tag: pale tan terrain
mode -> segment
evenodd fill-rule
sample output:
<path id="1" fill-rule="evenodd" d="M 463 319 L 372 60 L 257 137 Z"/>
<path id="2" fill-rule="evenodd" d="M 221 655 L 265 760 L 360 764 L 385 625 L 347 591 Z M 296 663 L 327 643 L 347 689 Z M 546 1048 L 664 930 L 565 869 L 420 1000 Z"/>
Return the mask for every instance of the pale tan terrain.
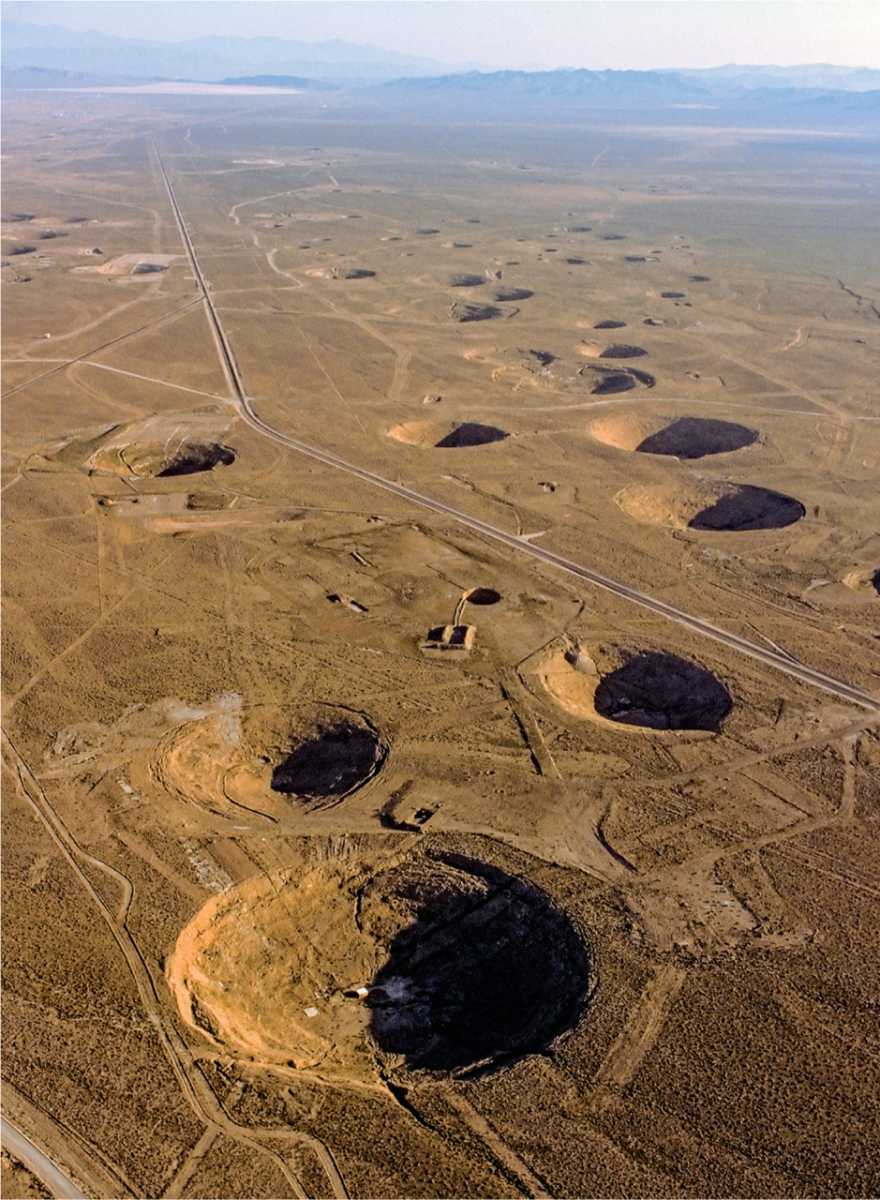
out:
<path id="1" fill-rule="evenodd" d="M 90 1196 L 871 1196 L 880 1186 L 877 979 L 880 797 L 880 550 L 876 149 L 856 142 L 844 159 L 806 138 L 778 165 L 760 133 L 590 127 L 543 140 L 526 128 L 411 127 L 370 115 L 312 111 L 307 98 L 38 96 L 8 102 L 4 215 L 4 1114 Z M 770 652 L 768 660 L 528 556 L 541 546 Z M 284 445 L 283 436 L 317 447 L 511 536 L 508 542 Z M 235 364 L 226 366 L 162 177 L 166 171 Z M 3 1161 L 9 1195 L 42 1195 L 21 1164 Z M 823 673 L 850 691 L 818 688 L 799 667 Z M 260 422 L 252 421 L 235 394 L 235 371 Z"/>

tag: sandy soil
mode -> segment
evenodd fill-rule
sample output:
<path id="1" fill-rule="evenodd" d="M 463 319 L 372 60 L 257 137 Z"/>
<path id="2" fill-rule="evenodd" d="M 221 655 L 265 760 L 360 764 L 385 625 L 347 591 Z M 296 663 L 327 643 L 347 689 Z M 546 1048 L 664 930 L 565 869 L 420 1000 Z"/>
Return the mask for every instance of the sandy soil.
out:
<path id="1" fill-rule="evenodd" d="M 517 551 L 530 543 L 586 565 L 750 642 L 878 695 L 878 365 L 873 148 L 869 140 L 591 121 L 563 129 L 405 124 L 375 112 L 325 112 L 306 95 L 247 105 L 221 97 L 64 94 L 8 99 L 3 237 L 4 248 L 4 1110 L 94 1196 L 863 1196 L 877 1193 L 880 1095 L 876 1056 L 878 715 Z M 275 442 L 240 417 L 151 145 L 160 151 L 249 399 L 263 422 L 509 533 L 507 544 Z M 421 652 L 431 629 L 469 625 L 470 652 Z M 4 1160 L 4 1191 L 26 1195 L 32 1182 Z M 140 261 L 169 268 L 130 277 Z"/>

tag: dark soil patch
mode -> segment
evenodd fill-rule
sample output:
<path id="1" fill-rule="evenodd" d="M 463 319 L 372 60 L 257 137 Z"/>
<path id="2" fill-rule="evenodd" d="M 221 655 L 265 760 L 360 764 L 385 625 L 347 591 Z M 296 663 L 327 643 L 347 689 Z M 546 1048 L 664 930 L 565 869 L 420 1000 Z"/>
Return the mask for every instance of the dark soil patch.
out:
<path id="1" fill-rule="evenodd" d="M 412 922 L 391 940 L 387 961 L 372 980 L 368 1003 L 372 1009 L 371 1034 L 380 1052 L 401 1057 L 409 1070 L 475 1075 L 484 1074 L 520 1056 L 540 1050 L 574 1026 L 585 1005 L 590 984 L 590 951 L 569 918 L 538 887 L 496 868 L 459 855 L 443 854 L 422 874 L 409 878 L 405 869 L 374 882 L 391 911 L 411 910 Z"/>
<path id="2" fill-rule="evenodd" d="M 640 347 L 635 345 L 625 344 L 612 344 L 604 349 L 601 356 L 603 358 L 618 359 L 625 359 L 641 357 L 647 355 L 647 351 Z"/>
<path id="3" fill-rule="evenodd" d="M 495 319 L 506 315 L 504 310 L 492 305 L 469 302 L 457 302 L 450 308 L 450 314 L 453 320 L 463 323 Z"/>
<path id="4" fill-rule="evenodd" d="M 216 443 L 185 443 L 178 451 L 165 468 L 158 473 L 158 477 L 164 477 L 186 475 L 210 470 L 219 465 L 229 465 L 235 461 L 235 452 L 229 447 Z"/>
<path id="5" fill-rule="evenodd" d="M 449 286 L 456 287 L 474 287 L 484 285 L 486 282 L 485 276 L 476 274 L 460 273 L 449 275 L 448 282 Z"/>
<path id="6" fill-rule="evenodd" d="M 713 504 L 700 512 L 688 522 L 690 528 L 715 531 L 745 531 L 784 528 L 803 518 L 807 512 L 804 505 L 794 498 L 763 487 L 751 485 L 738 485 L 734 491 L 722 496 Z"/>
<path id="7" fill-rule="evenodd" d="M 710 455 L 729 452 L 743 448 L 756 442 L 759 436 L 756 431 L 737 423 L 711 419 L 683 417 L 644 439 L 636 448 L 637 452 L 674 456 L 683 459 L 695 459 Z"/>
<path id="8" fill-rule="evenodd" d="M 521 301 L 532 297 L 534 293 L 529 289 L 517 287 L 500 287 L 495 290 L 493 294 L 493 299 L 497 301 Z"/>
<path id="9" fill-rule="evenodd" d="M 468 592 L 465 598 L 468 603 L 479 606 L 490 606 L 499 602 L 502 598 L 501 594 L 494 589 L 483 587 L 477 587 Z"/>
<path id="10" fill-rule="evenodd" d="M 270 785 L 274 791 L 306 799 L 340 798 L 371 778 L 382 765 L 387 751 L 375 731 L 354 721 L 341 721 L 333 726 L 319 731 L 315 736 L 297 746 L 273 771 Z"/>
<path id="11" fill-rule="evenodd" d="M 603 677 L 595 693 L 596 711 L 607 719 L 624 724 L 662 730 L 705 730 L 717 732 L 732 708 L 732 699 L 727 689 L 712 673 L 695 663 L 671 654 L 654 651 L 646 651 L 634 655 L 618 669 Z"/>
<path id="12" fill-rule="evenodd" d="M 506 439 L 510 435 L 505 431 L 496 427 L 473 422 L 465 422 L 456 427 L 448 434 L 435 444 L 435 448 L 462 448 L 478 446 L 493 443 Z"/>
<path id="13" fill-rule="evenodd" d="M 620 329 L 626 327 L 626 322 L 611 319 L 607 319 L 599 322 L 592 327 L 597 330 L 609 330 Z"/>

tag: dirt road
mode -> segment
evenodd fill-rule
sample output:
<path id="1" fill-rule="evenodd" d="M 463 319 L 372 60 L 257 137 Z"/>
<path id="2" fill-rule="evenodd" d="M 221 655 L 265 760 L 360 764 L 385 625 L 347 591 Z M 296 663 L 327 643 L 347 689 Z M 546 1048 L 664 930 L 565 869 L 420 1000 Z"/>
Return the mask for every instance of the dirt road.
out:
<path id="1" fill-rule="evenodd" d="M 0 1118 L 0 1140 L 4 1149 L 36 1175 L 57 1200 L 85 1200 L 85 1196 L 39 1148 L 5 1118 Z"/>

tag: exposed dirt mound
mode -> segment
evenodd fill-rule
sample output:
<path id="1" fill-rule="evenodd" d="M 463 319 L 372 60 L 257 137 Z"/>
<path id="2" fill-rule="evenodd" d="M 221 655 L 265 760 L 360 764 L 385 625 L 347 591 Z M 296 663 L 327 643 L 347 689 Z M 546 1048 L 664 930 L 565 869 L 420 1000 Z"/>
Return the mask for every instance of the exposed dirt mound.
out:
<path id="1" fill-rule="evenodd" d="M 600 343 L 587 341 L 583 341 L 577 346 L 577 351 L 581 356 L 589 358 L 599 358 L 602 354 L 603 348 Z"/>
<path id="2" fill-rule="evenodd" d="M 625 488 L 616 497 L 617 504 L 633 518 L 647 524 L 712 531 L 749 531 L 783 528 L 803 518 L 805 511 L 803 504 L 791 497 L 764 487 L 694 478 L 690 480 L 645 486 L 635 485 Z"/>
<path id="3" fill-rule="evenodd" d="M 448 278 L 448 285 L 454 287 L 474 287 L 483 285 L 487 282 L 485 276 L 477 274 L 465 273 L 453 273 Z"/>
<path id="4" fill-rule="evenodd" d="M 648 352 L 639 346 L 619 343 L 615 343 L 606 347 L 602 352 L 601 357 L 611 359 L 626 359 L 646 356 Z"/>
<path id="5" fill-rule="evenodd" d="M 272 771 L 271 787 L 275 791 L 309 800 L 345 796 L 375 774 L 381 767 L 386 751 L 376 731 L 362 723 L 345 720 L 319 731 L 312 737 L 298 744 Z"/>
<path id="6" fill-rule="evenodd" d="M 497 591 L 493 589 L 485 587 L 472 588 L 463 598 L 470 604 L 481 606 L 490 606 L 499 602 L 502 598 L 501 594 Z"/>
<path id="7" fill-rule="evenodd" d="M 388 436 L 408 445 L 438 448 L 458 448 L 478 446 L 500 441 L 510 436 L 507 432 L 496 427 L 473 422 L 465 422 L 457 424 L 436 421 L 413 421 L 395 425 L 388 430 Z"/>
<path id="8" fill-rule="evenodd" d="M 310 840 L 288 850 L 292 865 L 271 875 L 260 873 L 210 899 L 182 931 L 166 966 L 167 981 L 185 1023 L 223 1053 L 254 1060 L 261 1066 L 319 1072 L 320 1077 L 373 1082 L 378 1074 L 486 1072 L 530 1051 L 540 1051 L 575 1024 L 586 1003 L 592 980 L 589 948 L 566 915 L 539 888 L 489 865 L 458 855 L 412 851 L 389 870 L 381 866 L 388 853 L 387 841 L 339 838 Z"/>
<path id="9" fill-rule="evenodd" d="M 471 302 L 455 302 L 450 309 L 450 315 L 453 320 L 462 323 L 488 320 L 510 315 L 504 310 L 494 305 Z"/>
<path id="10" fill-rule="evenodd" d="M 534 295 L 533 291 L 526 288 L 518 287 L 501 287 L 496 289 L 493 294 L 493 299 L 500 302 L 506 301 L 511 302 L 526 300 Z"/>
<path id="11" fill-rule="evenodd" d="M 591 327 L 597 330 L 614 330 L 624 328 L 626 327 L 626 322 L 612 319 L 606 319 L 596 323 Z"/>
<path id="12" fill-rule="evenodd" d="M 709 455 L 730 452 L 752 444 L 759 438 L 757 432 L 737 423 L 702 418 L 686 417 L 675 419 L 659 416 L 647 416 L 626 412 L 601 418 L 590 425 L 590 433 L 598 441 L 625 451 L 675 456 L 684 459 L 695 459 Z"/>
<path id="13" fill-rule="evenodd" d="M 732 709 L 732 699 L 726 687 L 707 670 L 693 662 L 674 655 L 655 651 L 643 651 L 632 656 L 619 668 L 603 677 L 595 692 L 596 711 L 610 721 L 653 729 L 717 731 Z"/>

